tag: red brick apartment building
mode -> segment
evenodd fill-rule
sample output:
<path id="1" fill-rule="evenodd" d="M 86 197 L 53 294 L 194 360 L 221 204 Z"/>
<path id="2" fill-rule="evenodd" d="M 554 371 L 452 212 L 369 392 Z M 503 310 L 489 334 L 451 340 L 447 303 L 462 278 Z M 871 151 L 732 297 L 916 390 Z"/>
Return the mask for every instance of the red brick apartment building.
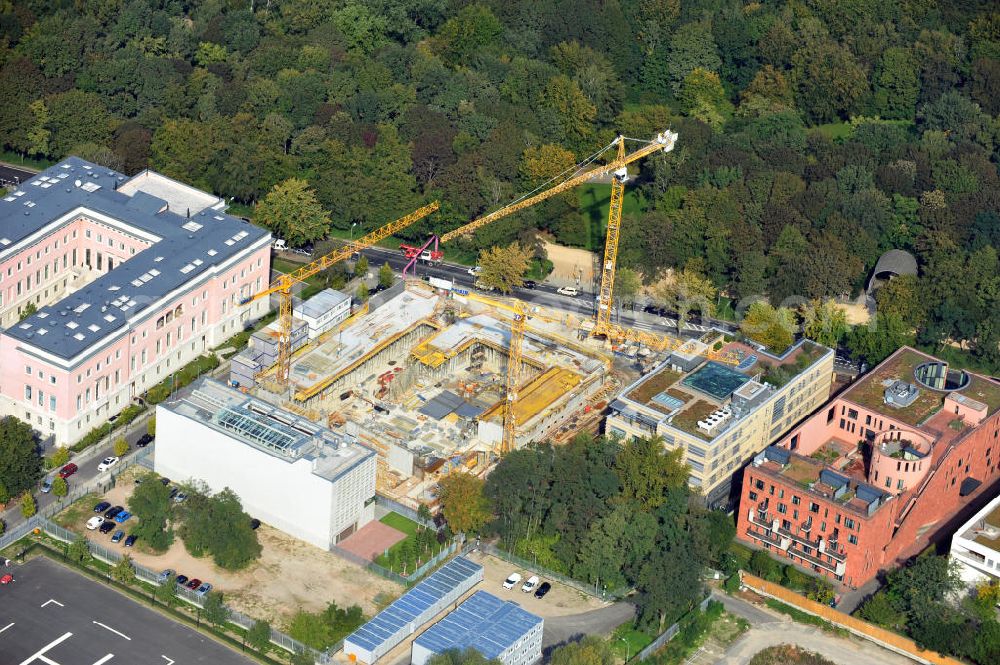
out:
<path id="1" fill-rule="evenodd" d="M 754 459 L 744 472 L 736 533 L 741 540 L 855 588 L 925 548 L 965 508 L 995 495 L 1000 471 L 1000 382 L 961 370 L 948 369 L 947 363 L 908 347 L 903 347 Z"/>

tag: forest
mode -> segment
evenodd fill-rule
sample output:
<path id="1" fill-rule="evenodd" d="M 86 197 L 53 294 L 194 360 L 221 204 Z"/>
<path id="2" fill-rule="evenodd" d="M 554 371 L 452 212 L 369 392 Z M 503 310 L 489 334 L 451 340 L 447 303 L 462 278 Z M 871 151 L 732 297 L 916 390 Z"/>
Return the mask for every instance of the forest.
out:
<path id="1" fill-rule="evenodd" d="M 857 295 L 880 253 L 903 248 L 917 256 L 921 275 L 901 282 L 879 304 L 878 325 L 931 346 L 954 340 L 986 367 L 999 367 L 1000 119 L 1000 10 L 989 0 L 804 0 L 762 3 L 733 0 L 160 0 L 0 0 L 0 141 L 8 159 L 23 158 L 44 164 L 72 153 L 130 173 L 149 167 L 234 200 L 234 210 L 248 213 L 269 191 L 293 178 L 306 182 L 331 222 L 312 227 L 302 241 L 376 227 L 436 198 L 443 210 L 404 232 L 408 240 L 440 233 L 531 190 L 608 145 L 617 134 L 644 140 L 668 127 L 681 135 L 675 151 L 643 160 L 630 180 L 620 262 L 653 282 L 666 268 L 694 267 L 734 301 L 762 295 L 774 303 Z M 470 258 L 481 248 L 518 240 L 532 248 L 541 234 L 562 244 L 600 249 L 601 220 L 583 210 L 582 196 L 568 192 L 456 242 L 453 251 Z"/>

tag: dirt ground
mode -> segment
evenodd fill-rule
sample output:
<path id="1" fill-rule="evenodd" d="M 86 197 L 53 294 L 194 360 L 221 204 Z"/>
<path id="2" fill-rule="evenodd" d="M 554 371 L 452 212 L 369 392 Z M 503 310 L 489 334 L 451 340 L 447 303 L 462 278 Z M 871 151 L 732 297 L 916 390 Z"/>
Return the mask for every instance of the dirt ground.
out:
<path id="1" fill-rule="evenodd" d="M 263 549 L 260 559 L 246 570 L 235 572 L 221 570 L 208 558 L 195 558 L 186 551 L 179 539 L 163 554 L 155 554 L 144 548 L 140 540 L 130 553 L 136 562 L 153 570 L 172 569 L 178 573 L 212 583 L 216 589 L 224 593 L 228 605 L 253 617 L 266 619 L 283 626 L 298 609 L 316 611 L 324 609 L 332 600 L 341 606 L 359 604 L 367 615 L 373 615 L 380 606 L 402 593 L 403 588 L 339 557 L 263 524 L 257 532 Z M 121 478 L 116 487 L 101 498 L 115 505 L 126 505 L 135 486 L 131 479 Z M 111 547 L 110 536 L 94 532 L 87 532 L 88 538 Z M 69 527 L 83 531 L 83 520 Z"/>
<path id="2" fill-rule="evenodd" d="M 848 324 L 855 325 L 867 323 L 870 319 L 870 315 L 867 308 L 864 304 L 852 303 L 837 303 L 837 306 L 845 312 Z"/>
<path id="3" fill-rule="evenodd" d="M 588 285 L 592 283 L 594 278 L 594 266 L 595 258 L 594 253 L 584 249 L 564 247 L 550 242 L 545 242 L 544 245 L 548 259 L 553 262 L 554 268 L 549 277 L 551 281 L 561 284 L 573 284 L 579 275 L 581 284 Z"/>
<path id="4" fill-rule="evenodd" d="M 472 590 L 484 590 L 505 600 L 513 600 L 530 612 L 544 618 L 577 614 L 604 607 L 610 604 L 555 581 L 541 577 L 542 581 L 548 581 L 553 585 L 550 591 L 543 599 L 536 599 L 533 594 L 521 592 L 520 585 L 511 590 L 503 589 L 502 585 L 505 579 L 514 571 L 522 575 L 522 583 L 534 573 L 528 570 L 518 568 L 504 561 L 480 552 L 470 553 L 467 558 L 484 566 L 484 580 Z"/>
<path id="5" fill-rule="evenodd" d="M 532 575 L 531 571 L 514 567 L 504 561 L 480 552 L 472 552 L 466 558 L 484 566 L 484 579 L 459 599 L 454 606 L 448 607 L 383 656 L 379 661 L 391 665 L 406 665 L 410 662 L 411 646 L 413 641 L 432 625 L 441 619 L 455 607 L 477 591 L 481 590 L 486 591 L 502 599 L 515 601 L 524 609 L 543 618 L 549 618 L 577 614 L 605 607 L 610 605 L 553 580 L 541 579 L 552 583 L 552 590 L 542 599 L 536 599 L 532 594 L 521 592 L 519 586 L 509 590 L 502 589 L 502 583 L 511 572 L 519 572 L 522 576 L 522 582 Z M 337 663 L 351 663 L 341 650 L 337 655 Z"/>

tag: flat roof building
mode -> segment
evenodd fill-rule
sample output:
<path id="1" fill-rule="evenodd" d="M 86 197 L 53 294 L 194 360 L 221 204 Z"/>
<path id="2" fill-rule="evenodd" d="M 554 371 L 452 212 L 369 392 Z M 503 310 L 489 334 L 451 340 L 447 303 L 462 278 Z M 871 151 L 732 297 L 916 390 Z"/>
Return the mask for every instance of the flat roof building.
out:
<path id="1" fill-rule="evenodd" d="M 991 580 L 1000 580 L 1000 496 L 997 496 L 958 529 L 952 540 L 949 557 L 957 564 L 962 580 L 971 585 Z"/>
<path id="2" fill-rule="evenodd" d="M 627 387 L 611 402 L 605 428 L 606 433 L 624 438 L 661 436 L 667 449 L 682 449 L 691 471 L 688 482 L 702 492 L 710 505 L 726 505 L 730 502 L 734 476 L 755 455 L 777 439 L 800 419 L 821 405 L 830 396 L 834 351 L 805 339 L 779 357 L 734 341 L 719 351 L 739 356 L 741 362 L 732 367 L 708 360 L 703 355 L 709 348 L 706 343 L 690 340 L 653 371 Z"/>
<path id="3" fill-rule="evenodd" d="M 360 628 L 344 639 L 343 652 L 349 658 L 370 665 L 414 633 L 483 580 L 483 567 L 460 556 L 453 559 L 402 595 Z"/>
<path id="4" fill-rule="evenodd" d="M 460 651 L 470 648 L 475 649 L 488 660 L 498 660 L 504 665 L 531 665 L 542 658 L 543 619 L 526 611 L 513 601 L 505 601 L 484 591 L 477 591 L 454 610 L 419 636 L 413 641 L 411 661 L 412 665 L 424 665 L 433 656 L 454 649 Z"/>
<path id="5" fill-rule="evenodd" d="M 904 346 L 761 453 L 744 471 L 736 535 L 746 543 L 770 551 L 773 555 L 857 588 L 923 550 L 929 544 L 946 535 L 948 524 L 975 510 L 1000 487 L 1000 382 L 969 372 L 941 367 L 942 361 Z M 939 381 L 927 384 L 930 377 L 945 377 Z M 903 385 L 902 390 L 885 390 Z"/>
<path id="6" fill-rule="evenodd" d="M 327 550 L 373 518 L 370 502 L 375 496 L 376 453 L 345 434 L 335 433 L 293 413 L 227 387 L 213 379 L 203 378 L 176 398 L 157 406 L 157 438 L 155 470 L 166 477 L 203 480 L 214 493 L 228 487 L 239 496 L 247 513 L 287 533 Z"/>
<path id="7" fill-rule="evenodd" d="M 29 421 L 43 436 L 53 436 L 59 446 L 74 442 L 195 357 L 240 331 L 247 320 L 261 317 L 269 308 L 265 299 L 242 306 L 241 301 L 269 283 L 271 233 L 224 212 L 226 201 L 147 170 L 131 178 L 72 156 L 28 180 L 0 200 L 0 340 L 0 412 Z M 29 304 L 38 309 L 34 315 L 19 318 Z"/>

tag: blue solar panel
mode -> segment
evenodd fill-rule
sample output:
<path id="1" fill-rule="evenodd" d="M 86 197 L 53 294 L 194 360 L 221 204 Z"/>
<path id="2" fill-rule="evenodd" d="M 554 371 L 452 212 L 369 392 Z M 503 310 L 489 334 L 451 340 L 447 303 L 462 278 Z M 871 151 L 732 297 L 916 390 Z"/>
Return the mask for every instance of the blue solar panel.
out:
<path id="1" fill-rule="evenodd" d="M 505 601 L 484 591 L 478 591 L 453 611 L 418 637 L 414 643 L 435 653 L 441 653 L 450 649 L 463 650 L 471 646 L 488 659 L 496 658 L 536 626 L 541 623 L 542 619 L 526 611 L 513 601 Z"/>
<path id="2" fill-rule="evenodd" d="M 473 579 L 481 576 L 482 567 L 462 557 L 457 557 L 409 590 L 380 612 L 371 620 L 348 637 L 346 641 L 359 646 L 380 655 L 381 647 L 388 641 L 393 640 L 398 633 L 410 623 L 418 620 L 422 623 L 431 617 L 420 620 L 420 616 L 432 608 L 455 589 L 464 585 L 470 588 L 474 584 Z M 394 643 L 387 645 L 389 649 L 400 640 L 396 639 Z"/>

